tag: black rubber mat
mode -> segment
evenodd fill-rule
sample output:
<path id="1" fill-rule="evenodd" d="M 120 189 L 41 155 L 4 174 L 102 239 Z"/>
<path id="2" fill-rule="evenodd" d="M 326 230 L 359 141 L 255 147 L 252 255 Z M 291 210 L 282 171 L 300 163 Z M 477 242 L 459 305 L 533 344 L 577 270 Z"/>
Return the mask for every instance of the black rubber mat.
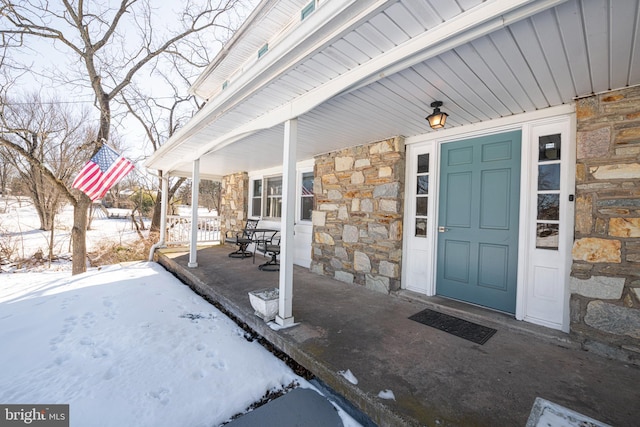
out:
<path id="1" fill-rule="evenodd" d="M 442 313 L 426 309 L 409 317 L 412 320 L 468 340 L 481 345 L 487 342 L 497 331 L 497 330 Z"/>

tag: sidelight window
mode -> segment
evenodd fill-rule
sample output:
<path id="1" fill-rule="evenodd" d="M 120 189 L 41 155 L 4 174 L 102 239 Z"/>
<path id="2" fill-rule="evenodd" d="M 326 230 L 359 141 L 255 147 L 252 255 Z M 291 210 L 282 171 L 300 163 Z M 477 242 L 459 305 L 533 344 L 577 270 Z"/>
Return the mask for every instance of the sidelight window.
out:
<path id="1" fill-rule="evenodd" d="M 538 171 L 537 196 L 536 241 L 536 248 L 542 249 L 557 250 L 559 241 L 560 213 L 561 134 L 554 134 L 539 137 L 538 146 Z"/>
<path id="2" fill-rule="evenodd" d="M 421 154 L 417 156 L 418 165 L 417 166 L 417 185 L 415 197 L 416 199 L 416 213 L 415 237 L 427 237 L 428 198 L 429 192 L 429 153 L 426 154 Z"/>

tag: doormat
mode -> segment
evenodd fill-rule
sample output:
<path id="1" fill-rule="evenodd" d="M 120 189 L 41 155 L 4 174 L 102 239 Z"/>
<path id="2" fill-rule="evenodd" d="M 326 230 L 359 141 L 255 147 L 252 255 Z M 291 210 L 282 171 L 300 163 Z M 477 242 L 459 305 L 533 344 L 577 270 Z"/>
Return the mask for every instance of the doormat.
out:
<path id="1" fill-rule="evenodd" d="M 497 330 L 442 313 L 428 309 L 426 309 L 409 317 L 409 319 L 432 327 L 478 344 L 482 345 L 488 341 L 497 331 Z"/>

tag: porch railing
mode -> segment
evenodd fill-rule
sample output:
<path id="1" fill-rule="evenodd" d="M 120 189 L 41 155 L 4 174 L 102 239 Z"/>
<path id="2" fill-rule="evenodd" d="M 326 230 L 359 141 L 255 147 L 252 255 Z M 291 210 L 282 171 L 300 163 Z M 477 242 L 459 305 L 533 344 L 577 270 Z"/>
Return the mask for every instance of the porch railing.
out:
<path id="1" fill-rule="evenodd" d="M 191 237 L 191 216 L 167 215 L 167 223 L 166 244 L 189 244 Z M 215 244 L 219 244 L 221 240 L 220 223 L 221 225 L 220 216 L 198 216 L 198 222 L 197 243 Z"/>

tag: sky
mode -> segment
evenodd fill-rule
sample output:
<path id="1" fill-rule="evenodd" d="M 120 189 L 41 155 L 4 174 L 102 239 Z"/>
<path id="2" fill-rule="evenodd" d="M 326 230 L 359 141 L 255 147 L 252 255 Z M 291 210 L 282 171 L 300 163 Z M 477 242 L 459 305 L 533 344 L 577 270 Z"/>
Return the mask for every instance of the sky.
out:
<path id="1" fill-rule="evenodd" d="M 71 426 L 99 425 L 103 426 L 208 427 L 220 425 L 262 398 L 267 392 L 280 390 L 291 385 L 314 389 L 311 384 L 297 375 L 283 362 L 255 341 L 246 340 L 244 331 L 231 320 L 156 263 L 139 262 L 88 269 L 87 273 L 72 276 L 70 263 L 62 260 L 48 269 L 45 265 L 29 269 L 20 268 L 16 265 L 3 265 L 0 276 L 0 404 L 70 404 Z M 20 204 L 0 197 L 0 241 L 5 241 L 8 234 L 21 239 L 26 254 L 35 252 L 43 239 L 37 229 L 37 215 L 25 200 Z M 110 238 L 126 241 L 134 237 L 126 230 L 128 221 L 107 218 L 94 221 L 94 232 L 89 234 L 89 247 Z M 59 215 L 59 240 L 63 240 L 71 211 L 67 209 Z M 356 427 L 360 425 L 341 410 L 337 410 L 346 427 Z"/>
<path id="2" fill-rule="evenodd" d="M 68 47 L 59 42 L 52 43 L 50 39 L 27 38 L 25 44 L 28 48 L 19 53 L 13 50 L 10 55 L 20 63 L 25 64 L 30 71 L 19 76 L 13 95 L 37 92 L 45 97 L 53 98 L 58 102 L 89 109 L 96 120 L 98 116 L 94 93 L 88 86 L 85 67 L 79 63 Z M 129 117 L 122 120 L 118 113 L 125 110 L 114 101 L 111 105 L 113 116 L 112 129 L 117 126 L 117 132 L 121 137 L 126 156 L 140 164 L 141 160 L 152 153 L 152 146 L 148 144 L 144 131 L 136 119 Z M 167 69 L 167 61 L 159 63 L 159 69 L 153 70 L 153 60 L 136 73 L 133 80 L 140 88 L 166 104 L 171 104 L 173 97 L 173 92 L 166 82 L 158 76 L 158 72 L 169 73 Z M 169 39 L 167 34 L 178 32 L 181 25 L 177 22 L 183 5 L 175 2 L 157 2 L 152 5 L 153 36 L 157 41 Z M 124 59 L 113 56 L 125 50 L 138 51 L 143 42 L 136 33 L 134 14 L 129 13 L 123 17 L 115 34 L 123 36 L 123 47 L 119 50 L 118 45 L 121 41 L 117 39 L 107 46 L 107 50 L 116 51 L 108 57 L 117 64 Z M 241 0 L 228 18 L 232 25 L 239 25 L 258 3 L 260 0 Z M 215 39 L 232 37 L 221 29 L 215 37 L 211 35 L 214 29 L 202 34 L 206 41 L 208 58 L 213 59 L 222 45 Z M 70 79 L 81 78 L 72 85 L 62 85 L 58 82 L 52 83 L 48 77 L 56 69 L 61 70 L 61 74 Z M 173 83 L 181 87 L 182 95 L 187 95 L 187 88 L 174 73 Z M 63 32 L 66 37 L 77 40 L 76 31 L 68 30 Z M 112 70 L 99 70 L 104 81 L 110 82 L 108 75 Z M 114 86 L 106 82 L 105 88 L 108 92 Z M 87 11 L 92 11 L 90 2 L 85 2 Z M 224 23 L 226 19 L 222 16 L 217 22 Z M 112 3 L 111 9 L 117 7 L 119 3 Z M 105 66 L 98 60 L 97 68 Z M 195 0 L 194 4 L 204 3 L 200 0 Z M 118 82 L 122 81 L 123 76 L 119 76 Z M 161 114 L 156 108 L 155 115 Z M 78 86 L 79 81 L 84 88 Z M 103 57 L 102 51 L 98 56 Z M 105 27 L 100 34 L 104 34 Z"/>

